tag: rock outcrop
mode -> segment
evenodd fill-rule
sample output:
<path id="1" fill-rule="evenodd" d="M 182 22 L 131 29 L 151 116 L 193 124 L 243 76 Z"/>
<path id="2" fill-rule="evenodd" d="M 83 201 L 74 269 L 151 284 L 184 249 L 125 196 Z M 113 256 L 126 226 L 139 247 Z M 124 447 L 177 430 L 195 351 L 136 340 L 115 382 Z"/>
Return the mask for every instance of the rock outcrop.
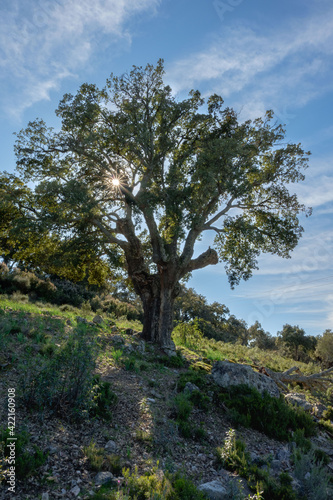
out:
<path id="1" fill-rule="evenodd" d="M 273 397 L 279 398 L 280 394 L 279 388 L 276 383 L 269 377 L 263 374 L 255 372 L 250 366 L 226 361 L 217 361 L 212 368 L 211 375 L 216 384 L 224 388 L 234 385 L 238 385 L 245 384 L 255 388 L 262 394 L 265 390 Z"/>

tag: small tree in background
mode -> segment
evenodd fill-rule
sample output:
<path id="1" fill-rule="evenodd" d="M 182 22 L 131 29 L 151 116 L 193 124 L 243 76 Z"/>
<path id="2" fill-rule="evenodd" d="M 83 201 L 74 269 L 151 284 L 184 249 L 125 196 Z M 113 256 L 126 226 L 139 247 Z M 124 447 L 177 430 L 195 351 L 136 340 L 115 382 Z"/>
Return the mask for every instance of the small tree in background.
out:
<path id="1" fill-rule="evenodd" d="M 329 368 L 333 366 L 333 333 L 331 329 L 326 329 L 322 336 L 319 337 L 317 341 L 317 347 L 316 345 L 315 355 L 319 358 L 322 363 L 324 368 Z"/>
<path id="2" fill-rule="evenodd" d="M 271 335 L 262 328 L 260 322 L 256 321 L 254 325 L 248 328 L 249 338 L 251 342 L 251 346 L 254 346 L 264 350 L 272 350 L 276 348 L 275 340 Z"/>
<path id="3" fill-rule="evenodd" d="M 44 263 L 44 267 L 59 265 L 70 279 L 76 279 L 84 267 L 90 270 L 93 280 L 101 280 L 112 266 L 122 266 L 142 301 L 144 312 L 143 336 L 166 349 L 174 348 L 171 341 L 174 302 L 180 290 L 179 281 L 195 270 L 223 261 L 231 286 L 249 278 L 257 267 L 257 258 L 262 251 L 288 258 L 297 244 L 303 230 L 297 216 L 306 209 L 288 189 L 288 184 L 303 180 L 308 155 L 299 144 L 284 143 L 285 130 L 273 120 L 273 113 L 269 110 L 264 117 L 240 123 L 234 110 L 224 106 L 222 97 L 214 94 L 205 102 L 198 91 L 191 91 L 187 99 L 178 101 L 163 80 L 163 62 L 159 61 L 157 66 L 134 67 L 130 73 L 120 77 L 111 76 L 103 90 L 92 84 L 83 84 L 76 95 L 65 94 L 56 112 L 61 121 L 61 129 L 56 132 L 39 119 L 31 123 L 17 135 L 16 147 L 18 178 L 5 173 L 0 177 L 1 210 L 8 214 L 11 222 L 0 225 L 1 246 L 7 252 L 11 249 L 13 257 L 22 262 Z M 194 245 L 207 232 L 216 234 L 214 247 L 197 254 Z M 24 184 L 33 181 L 34 189 Z"/>
<path id="4" fill-rule="evenodd" d="M 281 336 L 282 343 L 289 348 L 291 355 L 298 362 L 300 359 L 301 352 L 314 351 L 316 344 L 316 337 L 306 336 L 305 331 L 297 326 L 292 326 L 287 324 L 283 326 L 283 330 L 277 334 Z"/>

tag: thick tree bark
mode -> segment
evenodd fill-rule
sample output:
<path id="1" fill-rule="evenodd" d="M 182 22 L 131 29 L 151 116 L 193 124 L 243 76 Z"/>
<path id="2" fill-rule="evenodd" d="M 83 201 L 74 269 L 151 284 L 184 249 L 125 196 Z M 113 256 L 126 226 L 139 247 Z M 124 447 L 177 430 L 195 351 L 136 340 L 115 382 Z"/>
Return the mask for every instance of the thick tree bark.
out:
<path id="1" fill-rule="evenodd" d="M 175 347 L 171 339 L 171 335 L 173 327 L 173 319 L 174 301 L 177 295 L 178 285 L 177 283 L 166 280 L 164 275 L 145 276 L 145 279 L 136 275 L 131 277 L 135 288 L 142 300 L 144 312 L 143 335 L 144 339 L 159 345 L 163 350 L 169 354 L 175 351 Z"/>
<path id="2" fill-rule="evenodd" d="M 191 256 L 181 262 L 177 255 L 165 262 L 163 258 L 157 263 L 158 273 L 154 274 L 150 274 L 145 262 L 139 242 L 133 239 L 132 245 L 128 246 L 125 250 L 128 274 L 134 286 L 136 292 L 140 297 L 142 301 L 144 312 L 143 337 L 146 341 L 150 341 L 160 346 L 163 351 L 170 355 L 175 352 L 175 346 L 171 338 L 173 326 L 174 308 L 174 302 L 180 290 L 179 281 L 182 276 L 193 270 L 217 263 L 217 255 L 215 251 L 210 248 L 196 259 L 191 260 Z"/>

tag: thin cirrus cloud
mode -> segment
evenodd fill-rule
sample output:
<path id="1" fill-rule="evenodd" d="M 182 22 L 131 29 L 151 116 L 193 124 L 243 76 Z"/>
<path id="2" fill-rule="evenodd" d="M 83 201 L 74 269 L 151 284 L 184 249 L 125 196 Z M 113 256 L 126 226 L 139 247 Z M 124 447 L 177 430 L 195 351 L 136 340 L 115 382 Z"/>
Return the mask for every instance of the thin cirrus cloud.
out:
<path id="1" fill-rule="evenodd" d="M 168 68 L 168 76 L 174 89 L 179 92 L 193 88 L 202 87 L 206 89 L 205 94 L 216 92 L 233 100 L 242 111 L 242 116 L 252 118 L 260 115 L 269 107 L 278 107 L 281 114 L 286 114 L 285 107 L 290 105 L 294 107 L 304 105 L 312 99 L 332 89 L 332 79 L 328 79 L 327 75 L 332 75 L 333 33 L 333 9 L 331 8 L 323 15 L 317 15 L 308 19 L 296 20 L 288 26 L 268 33 L 258 33 L 247 27 L 225 29 L 223 36 L 216 36 L 208 48 L 176 62 Z M 246 90 L 240 97 L 239 93 Z"/>
<path id="2" fill-rule="evenodd" d="M 2 99 L 1 103 L 4 111 L 17 117 L 28 107 L 43 99 L 49 99 L 50 91 L 56 89 L 64 78 L 72 76 L 90 61 L 98 44 L 105 43 L 109 44 L 120 39 L 126 44 L 131 44 L 131 35 L 126 27 L 127 21 L 138 13 L 148 11 L 153 14 L 160 0 L 94 0 L 56 0 L 45 2 L 33 0 L 26 2 L 22 0 L 14 0 L 11 4 L 7 3 L 0 8 L 1 23 L 0 28 L 0 80 Z M 107 42 L 103 39 L 103 35 L 107 35 Z"/>

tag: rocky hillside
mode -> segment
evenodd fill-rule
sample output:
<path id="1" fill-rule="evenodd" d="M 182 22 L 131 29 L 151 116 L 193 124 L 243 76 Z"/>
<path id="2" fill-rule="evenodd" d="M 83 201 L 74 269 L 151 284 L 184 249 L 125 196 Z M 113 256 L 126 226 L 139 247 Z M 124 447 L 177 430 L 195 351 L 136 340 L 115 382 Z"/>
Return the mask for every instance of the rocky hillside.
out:
<path id="1" fill-rule="evenodd" d="M 31 499 L 83 498 L 88 499 L 201 499 L 259 498 L 270 499 L 332 499 L 333 446 L 330 436 L 330 415 L 326 412 L 326 428 L 315 418 L 302 410 L 296 410 L 281 397 L 271 396 L 237 383 L 223 387 L 215 375 L 217 365 L 194 350 L 178 347 L 178 356 L 169 358 L 141 339 L 139 324 L 115 322 L 108 316 L 79 316 L 78 311 L 20 304 L 2 300 L 0 304 L 0 333 L 1 455 L 2 461 L 0 498 Z M 12 457 L 15 469 L 10 469 Z M 15 448 L 7 447 L 15 441 Z"/>

